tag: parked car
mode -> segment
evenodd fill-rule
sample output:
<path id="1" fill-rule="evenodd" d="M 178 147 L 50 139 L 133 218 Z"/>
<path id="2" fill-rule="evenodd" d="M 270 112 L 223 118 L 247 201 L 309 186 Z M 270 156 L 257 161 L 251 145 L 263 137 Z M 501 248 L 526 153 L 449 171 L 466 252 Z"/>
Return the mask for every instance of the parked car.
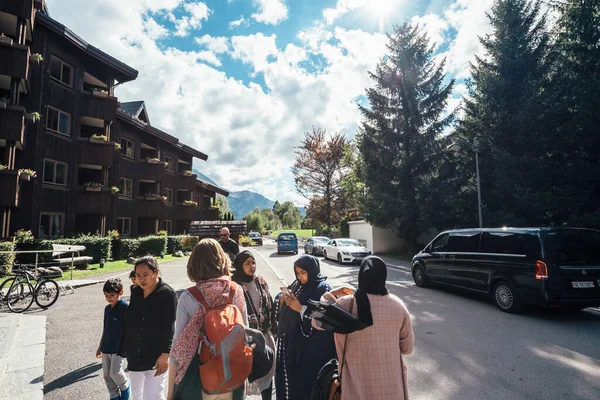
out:
<path id="1" fill-rule="evenodd" d="M 366 257 L 370 255 L 372 252 L 357 241 L 353 239 L 347 239 L 344 238 L 340 239 L 334 239 L 329 241 L 325 246 L 323 252 L 324 259 L 332 259 L 337 260 L 338 263 L 342 264 L 345 262 L 351 263 L 356 262 L 361 262 Z"/>
<path id="2" fill-rule="evenodd" d="M 588 229 L 564 228 L 557 229 L 543 228 L 500 228 L 496 229 L 476 229 L 454 230 L 441 233 L 412 259 L 412 275 L 417 286 L 425 287 L 432 283 L 438 283 L 489 294 L 500 310 L 513 313 L 519 312 L 525 304 L 537 304 L 547 306 L 559 306 L 572 311 L 578 311 L 586 307 L 600 307 L 600 231 Z"/>
<path id="3" fill-rule="evenodd" d="M 306 241 L 304 248 L 305 253 L 309 253 L 315 256 L 318 255 L 322 255 L 325 245 L 329 242 L 330 238 L 319 236 L 312 236 L 314 237 L 309 237 Z"/>
<path id="4" fill-rule="evenodd" d="M 261 234 L 257 232 L 250 232 L 248 235 L 248 237 L 252 239 L 254 243 L 255 243 L 260 246 L 264 245 L 263 244 L 263 238 Z"/>
<path id="5" fill-rule="evenodd" d="M 292 232 L 283 232 L 278 235 L 277 242 L 277 253 L 280 254 L 286 252 L 292 252 L 297 255 L 298 251 L 298 240 L 296 234 Z"/>

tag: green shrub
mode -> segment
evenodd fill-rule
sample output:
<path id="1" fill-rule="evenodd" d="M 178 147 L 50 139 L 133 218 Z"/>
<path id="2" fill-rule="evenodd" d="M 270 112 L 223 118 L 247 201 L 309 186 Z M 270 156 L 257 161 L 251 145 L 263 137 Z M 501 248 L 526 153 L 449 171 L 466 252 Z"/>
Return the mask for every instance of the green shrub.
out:
<path id="1" fill-rule="evenodd" d="M 173 254 L 178 251 L 183 250 L 183 246 L 182 242 L 185 237 L 187 237 L 187 235 L 170 235 L 172 236 L 167 236 L 167 250 L 166 254 Z"/>
<path id="2" fill-rule="evenodd" d="M 113 250 L 113 259 L 118 260 L 125 260 L 138 254 L 138 250 L 140 244 L 138 239 L 130 238 L 121 238 L 123 239 L 114 240 L 115 246 Z"/>
<path id="3" fill-rule="evenodd" d="M 255 246 L 255 242 L 252 239 L 252 238 L 242 235 L 240 235 L 238 241 L 241 246 L 246 247 L 251 247 Z"/>
<path id="4" fill-rule="evenodd" d="M 65 238 L 53 240 L 45 239 L 37 239 L 30 243 L 17 244 L 17 250 L 52 250 L 52 244 L 78 245 L 85 246 L 85 249 L 78 254 L 81 256 L 91 256 L 93 259 L 92 263 L 99 263 L 102 258 L 109 261 L 111 254 L 111 238 L 94 235 L 83 235 L 76 238 Z M 21 263 L 30 264 L 35 263 L 35 254 L 21 254 L 16 257 Z M 38 263 L 51 263 L 54 259 L 51 252 L 39 253 L 38 258 Z M 68 257 L 71 253 L 66 253 L 60 257 Z"/>
<path id="5" fill-rule="evenodd" d="M 167 237 L 163 235 L 157 235 L 155 236 L 151 236 L 143 237 L 138 239 L 139 245 L 136 255 L 139 256 L 151 255 L 155 256 L 159 256 L 162 254 L 166 254 L 167 248 Z"/>
<path id="6" fill-rule="evenodd" d="M 196 236 L 187 235 L 183 236 L 181 241 L 182 245 L 182 250 L 185 251 L 192 251 L 193 249 L 200 240 L 201 239 L 197 236 Z"/>
<path id="7" fill-rule="evenodd" d="M 1 276 L 11 271 L 12 267 L 15 257 L 14 253 L 9 254 L 0 254 L 0 276 Z M 14 242 L 0 242 L 0 251 L 14 251 Z"/>

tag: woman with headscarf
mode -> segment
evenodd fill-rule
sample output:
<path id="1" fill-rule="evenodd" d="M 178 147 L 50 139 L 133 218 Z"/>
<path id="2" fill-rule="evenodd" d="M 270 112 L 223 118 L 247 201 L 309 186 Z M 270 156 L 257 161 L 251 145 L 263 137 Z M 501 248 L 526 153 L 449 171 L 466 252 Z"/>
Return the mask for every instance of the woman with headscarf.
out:
<path id="1" fill-rule="evenodd" d="M 407 400 L 408 393 L 401 354 L 411 354 L 413 350 L 414 338 L 410 315 L 403 301 L 386 289 L 387 267 L 382 258 L 371 256 L 364 259 L 360 268 L 358 280 L 358 289 L 353 296 L 347 296 L 337 299 L 338 304 L 347 311 L 351 311 L 359 320 L 358 329 L 350 334 L 334 334 L 339 364 L 343 365 L 341 373 L 341 400 L 385 400 L 390 399 Z M 322 297 L 329 301 L 336 301 L 335 297 L 329 292 Z"/>
<path id="2" fill-rule="evenodd" d="M 320 274 L 320 267 L 319 260 L 311 255 L 303 255 L 294 262 L 294 269 L 296 280 L 289 286 L 290 294 L 285 294 L 281 297 L 282 307 L 279 315 L 277 333 L 278 342 L 275 379 L 276 385 L 277 400 L 306 400 L 310 398 L 313 385 L 321 368 L 335 356 L 335 346 L 332 333 L 317 330 L 313 328 L 310 316 L 311 307 L 309 300 L 318 301 L 324 293 L 333 289 L 326 281 L 326 277 Z M 276 303 L 280 300 L 278 295 Z"/>
<path id="3" fill-rule="evenodd" d="M 256 275 L 256 262 L 253 255 L 250 251 L 246 250 L 240 253 L 235 257 L 234 264 L 234 271 L 231 279 L 243 288 L 246 304 L 248 317 L 249 327 L 258 330 L 263 333 L 266 343 L 271 349 L 275 350 L 275 343 L 273 334 L 276 333 L 276 320 L 274 320 L 273 301 L 267 283 L 263 277 Z M 274 362 L 268 374 L 263 377 L 258 379 L 251 384 L 248 392 L 249 395 L 256 395 L 260 394 L 263 400 L 272 399 L 272 383 L 275 372 L 275 364 Z"/>

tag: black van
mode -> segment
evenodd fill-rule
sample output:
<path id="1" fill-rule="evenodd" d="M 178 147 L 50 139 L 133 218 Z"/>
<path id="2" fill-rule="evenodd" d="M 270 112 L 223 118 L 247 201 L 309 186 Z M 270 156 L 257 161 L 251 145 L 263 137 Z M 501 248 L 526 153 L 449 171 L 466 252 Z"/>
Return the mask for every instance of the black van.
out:
<path id="1" fill-rule="evenodd" d="M 418 254 L 412 259 L 412 275 L 417 286 L 425 287 L 432 282 L 463 288 L 490 294 L 500 310 L 513 313 L 520 311 L 524 304 L 537 304 L 547 306 L 559 306 L 576 311 L 588 307 L 600 307 L 600 231 L 588 229 L 566 228 L 499 228 L 495 229 L 470 229 L 454 230 L 441 233 Z"/>

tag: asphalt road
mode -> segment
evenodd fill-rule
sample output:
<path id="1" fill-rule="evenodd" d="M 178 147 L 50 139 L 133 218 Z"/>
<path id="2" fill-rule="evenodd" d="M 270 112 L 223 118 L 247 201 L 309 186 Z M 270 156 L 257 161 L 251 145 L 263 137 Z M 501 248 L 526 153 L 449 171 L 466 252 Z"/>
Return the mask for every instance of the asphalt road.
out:
<path id="1" fill-rule="evenodd" d="M 414 354 L 405 358 L 408 368 L 410 399 L 489 399 L 579 399 L 600 400 L 600 312 L 589 309 L 575 316 L 560 315 L 554 310 L 532 308 L 519 315 L 506 314 L 498 310 L 487 298 L 459 291 L 437 288 L 424 289 L 414 286 L 408 263 L 396 261 L 388 271 L 388 289 L 404 300 L 411 314 L 416 338 Z M 298 256 L 277 254 L 274 242 L 265 242 L 265 246 L 256 250 L 287 284 L 294 279 L 293 262 Z M 321 257 L 321 270 L 332 286 L 342 283 L 349 283 L 356 287 L 359 267 L 355 265 L 339 265 L 333 261 L 324 261 Z"/>
<path id="2" fill-rule="evenodd" d="M 388 277 L 390 291 L 402 298 L 412 314 L 416 341 L 414 354 L 405 358 L 409 371 L 409 388 L 412 399 L 600 399 L 600 312 L 586 311 L 576 316 L 563 316 L 547 310 L 531 309 L 520 315 L 503 314 L 487 299 L 461 292 L 442 289 L 423 289 L 415 287 L 405 262 L 391 262 Z M 48 317 L 44 382 L 46 399 L 105 399 L 107 394 L 101 374 L 101 365 L 95 358 L 95 351 L 101 334 L 103 309 L 106 304 L 100 284 L 77 289 L 74 294 L 62 296 L 54 306 L 45 311 L 36 311 Z M 294 279 L 293 268 L 294 255 L 277 255 L 274 242 L 266 241 L 265 246 L 256 248 L 258 273 L 266 278 L 274 296 L 282 282 L 288 284 Z M 340 266 L 332 261 L 321 261 L 322 271 L 333 286 L 342 283 L 357 285 L 358 266 Z M 163 279 L 176 289 L 183 289 L 191 285 L 186 275 L 184 260 L 162 266 Z"/>

